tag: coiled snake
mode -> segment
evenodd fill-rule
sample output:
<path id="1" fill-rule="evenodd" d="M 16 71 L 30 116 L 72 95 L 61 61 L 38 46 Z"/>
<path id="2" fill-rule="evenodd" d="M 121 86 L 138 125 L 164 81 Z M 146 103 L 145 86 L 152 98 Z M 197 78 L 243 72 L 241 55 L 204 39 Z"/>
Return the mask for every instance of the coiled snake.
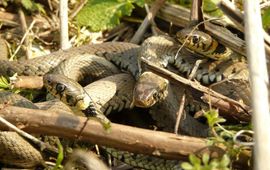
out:
<path id="1" fill-rule="evenodd" d="M 102 64 L 106 61 L 96 62 L 96 60 L 102 60 L 101 56 L 112 62 L 119 67 L 132 73 L 138 81 L 134 90 L 134 104 L 141 107 L 149 107 L 166 98 L 166 91 L 168 87 L 168 80 L 160 79 L 164 82 L 162 85 L 153 83 L 153 79 L 157 79 L 158 75 L 152 75 L 153 78 L 150 83 L 144 80 L 148 80 L 142 77 L 148 73 L 144 73 L 139 77 L 139 66 L 137 62 L 137 57 L 138 55 L 154 62 L 163 67 L 167 67 L 170 63 L 178 68 L 179 72 L 187 76 L 190 72 L 198 57 L 187 55 L 189 53 L 181 52 L 176 56 L 178 49 L 180 45 L 170 37 L 160 36 L 157 37 L 152 37 L 144 41 L 141 47 L 128 43 L 107 43 L 96 45 L 91 45 L 75 48 L 65 51 L 61 51 L 53 53 L 47 56 L 25 61 L 12 62 L 8 61 L 0 61 L 1 65 L 0 72 L 1 75 L 10 76 L 17 72 L 20 75 L 39 75 L 41 76 L 49 72 L 55 73 L 64 73 L 69 76 L 78 81 L 89 73 L 93 73 L 91 74 L 93 80 L 102 78 L 120 72 L 114 65 L 106 64 Z M 202 64 L 195 76 L 195 78 L 205 84 L 213 83 L 227 78 L 233 74 L 241 72 L 241 80 L 242 72 L 246 73 L 246 63 L 242 61 L 233 61 L 227 60 L 216 63 L 210 60 Z M 119 101 L 121 104 L 124 99 L 124 104 L 116 106 L 124 106 L 122 107 L 108 107 L 113 104 L 109 102 L 106 107 L 102 110 L 102 103 L 100 106 L 102 111 L 109 113 L 112 110 L 120 110 L 124 107 L 129 108 L 133 106 L 127 101 L 131 101 L 130 96 L 122 97 L 120 93 L 116 100 L 111 97 L 104 99 L 104 96 L 98 97 L 97 101 L 101 100 L 108 101 Z M 68 67 L 71 63 L 77 63 L 71 66 L 75 71 L 71 74 L 63 69 Z M 88 67 L 76 68 L 77 65 L 98 65 L 95 67 L 89 67 L 93 69 L 88 71 Z M 207 51 L 201 51 L 207 47 L 197 45 L 202 49 L 198 51 L 202 54 L 207 54 Z M 69 103 L 73 100 L 68 95 L 63 98 Z M 197 42 L 193 37 L 191 42 L 190 40 L 187 44 L 194 44 Z M 152 114 L 155 120 L 159 120 L 158 115 Z M 57 89 L 56 85 L 54 89 L 63 90 L 63 87 L 59 86 Z M 149 85 L 145 91 L 146 86 L 142 86 L 142 82 Z M 132 91 L 133 87 L 128 83 L 128 88 Z M 89 56 L 91 53 L 101 57 Z M 84 56 L 82 60 L 77 60 L 80 56 Z M 8 133 L 2 132 L 4 136 L 9 135 Z M 88 58 L 94 58 L 89 63 Z M 171 117 L 175 117 L 175 113 L 172 113 Z M 211 46 L 212 53 L 212 55 L 214 46 Z M 204 34 L 199 34 L 201 38 Z M 175 118 L 169 118 L 169 120 L 173 120 Z M 2 138 L 0 142 L 5 142 Z M 20 163 L 14 165 L 20 166 Z M 198 130 L 202 128 L 194 128 Z M 104 69 L 109 67 L 111 69 Z M 99 75 L 95 77 L 94 75 Z"/>

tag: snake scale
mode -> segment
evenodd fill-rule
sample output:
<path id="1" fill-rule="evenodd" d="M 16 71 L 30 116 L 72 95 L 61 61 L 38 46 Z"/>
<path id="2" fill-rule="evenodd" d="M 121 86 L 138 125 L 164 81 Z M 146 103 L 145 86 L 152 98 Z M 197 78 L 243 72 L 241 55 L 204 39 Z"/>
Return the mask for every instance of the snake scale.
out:
<path id="1" fill-rule="evenodd" d="M 73 75 L 68 73 L 68 75 L 77 81 L 79 81 L 89 73 L 97 76 L 90 81 L 93 81 L 120 72 L 114 65 L 104 64 L 106 60 L 96 62 L 96 60 L 102 60 L 102 57 L 112 62 L 123 70 L 129 71 L 138 81 L 135 88 L 134 93 L 139 96 L 139 102 L 136 103 L 138 97 L 135 97 L 135 105 L 143 107 L 149 107 L 166 98 L 167 94 L 164 94 L 164 87 L 167 91 L 169 85 L 166 80 L 160 79 L 165 83 L 158 86 L 154 83 L 150 84 L 147 93 L 140 87 L 141 83 L 139 82 L 149 83 L 139 75 L 141 71 L 137 62 L 137 57 L 138 55 L 156 63 L 163 67 L 167 67 L 170 64 L 174 65 L 180 72 L 186 76 L 190 73 L 193 66 L 197 59 L 197 57 L 191 56 L 184 53 L 177 53 L 179 45 L 175 40 L 169 37 L 162 36 L 152 37 L 143 42 L 142 47 L 129 43 L 111 42 L 95 45 L 89 45 L 75 48 L 65 51 L 59 51 L 46 56 L 25 61 L 0 61 L 3 67 L 0 68 L 0 75 L 11 76 L 15 73 L 22 75 L 44 75 L 49 72 L 53 73 L 55 72 L 63 74 L 67 72 L 62 68 L 67 68 L 70 64 L 68 63 L 76 63 L 78 56 L 83 56 L 79 63 L 72 65 L 76 69 L 76 65 L 83 65 L 86 63 L 98 67 L 92 67 L 89 72 L 88 67 L 80 68 L 73 72 Z M 246 74 L 246 63 L 242 61 L 234 61 L 233 63 L 229 60 L 218 62 L 210 60 L 202 64 L 202 65 L 196 73 L 195 78 L 205 84 L 209 84 L 215 82 L 223 80 L 240 71 L 242 77 L 242 69 Z M 111 103 L 107 103 L 107 105 L 99 105 L 101 110 L 106 113 L 110 113 L 113 110 L 119 110 L 132 107 L 131 103 L 128 101 L 131 101 L 130 96 L 123 96 L 124 93 L 118 95 Z M 160 115 L 155 114 L 158 112 L 153 111 L 153 117 L 160 123 Z M 96 89 L 90 92 L 94 97 L 97 95 L 95 90 L 101 87 L 99 85 L 91 88 Z M 175 120 L 176 115 L 173 112 L 170 116 L 166 115 L 169 120 Z M 104 94 L 99 93 L 101 96 L 93 100 L 99 101 L 101 99 L 108 100 L 104 99 Z M 162 105 L 162 101 L 161 104 L 153 106 L 160 109 Z M 148 94 L 146 98 L 146 102 L 142 102 L 144 99 L 144 94 Z M 132 95 L 132 86 L 129 85 L 122 86 L 124 87 L 129 86 Z M 112 88 L 113 84 L 108 84 L 107 88 Z M 152 75 L 154 80 L 160 76 Z M 104 71 L 106 67 L 110 67 L 109 71 Z M 120 103 L 113 105 L 114 101 L 118 101 Z M 96 58 L 89 62 L 88 58 Z M 185 133 L 192 134 L 192 129 L 191 131 Z M 152 102 L 149 106 L 149 101 Z M 111 81 L 115 79 L 112 77 Z M 131 80 L 125 82 L 132 82 Z M 164 126 L 167 126 L 166 122 Z M 190 121 L 195 121 L 191 119 Z M 141 74 L 145 75 L 146 73 Z"/>

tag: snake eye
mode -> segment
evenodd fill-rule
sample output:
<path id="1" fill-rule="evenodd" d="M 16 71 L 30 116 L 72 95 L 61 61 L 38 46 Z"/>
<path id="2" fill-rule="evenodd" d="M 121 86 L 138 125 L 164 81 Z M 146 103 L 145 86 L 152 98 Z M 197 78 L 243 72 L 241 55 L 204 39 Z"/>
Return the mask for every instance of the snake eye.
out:
<path id="1" fill-rule="evenodd" d="M 65 85 L 61 84 L 62 83 L 57 83 L 56 86 L 56 91 L 59 92 L 63 92 L 65 89 L 66 88 Z"/>
<path id="2" fill-rule="evenodd" d="M 192 41 L 193 39 L 193 43 L 198 43 L 199 41 L 199 37 L 197 36 L 193 36 Z"/>

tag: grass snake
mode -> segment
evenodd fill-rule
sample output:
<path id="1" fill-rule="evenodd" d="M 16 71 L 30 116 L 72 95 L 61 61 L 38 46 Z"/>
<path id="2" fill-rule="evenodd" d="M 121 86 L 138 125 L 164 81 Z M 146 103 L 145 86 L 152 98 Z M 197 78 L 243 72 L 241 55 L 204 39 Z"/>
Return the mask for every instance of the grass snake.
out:
<path id="1" fill-rule="evenodd" d="M 117 65 L 122 70 L 127 70 L 134 76 L 137 81 L 134 93 L 135 105 L 142 107 L 150 107 L 157 103 L 166 99 L 168 86 L 168 81 L 161 79 L 163 85 L 156 81 L 159 76 L 157 75 L 146 76 L 146 79 L 139 75 L 141 71 L 138 62 L 137 56 L 143 57 L 163 67 L 167 67 L 168 65 L 172 65 L 176 67 L 180 73 L 186 76 L 190 73 L 193 66 L 197 59 L 197 57 L 184 52 L 177 53 L 180 45 L 172 38 L 164 36 L 157 36 L 151 37 L 144 41 L 141 47 L 129 43 L 111 42 L 100 44 L 83 46 L 64 51 L 58 51 L 46 56 L 24 61 L 7 61 L 1 60 L 2 67 L 0 69 L 0 74 L 6 76 L 11 76 L 15 73 L 22 75 L 37 75 L 42 76 L 48 73 L 54 73 L 63 74 L 77 81 L 82 81 L 82 77 L 86 77 L 90 74 L 91 79 L 90 82 L 115 74 L 120 73 L 120 70 L 114 66 Z M 210 60 L 202 64 L 195 76 L 196 79 L 204 84 L 208 84 L 220 81 L 227 78 L 231 75 L 239 72 L 246 71 L 246 63 L 242 61 L 232 61 L 227 59 L 220 61 L 214 61 Z M 125 92 L 113 98 L 104 96 L 104 93 L 99 93 L 100 96 L 95 99 L 97 101 L 103 100 L 108 102 L 107 105 L 99 105 L 100 109 L 105 113 L 109 113 L 113 110 L 119 110 L 132 107 L 132 95 L 133 87 L 128 83 L 136 81 L 129 79 L 123 87 L 127 88 L 131 91 L 129 94 Z M 92 85 L 93 92 L 89 91 L 92 97 L 97 96 L 96 92 L 102 85 L 98 85 L 94 88 Z M 155 119 L 160 123 L 160 115 L 152 114 Z M 81 65 L 91 65 L 91 67 L 75 67 Z M 1 132 L 4 136 L 14 132 Z M 70 65 L 75 71 L 67 71 Z M 148 89 L 141 85 L 149 84 Z M 67 96 L 65 96 L 66 102 L 70 103 Z M 188 44 L 197 42 L 193 39 Z M 112 105 L 116 100 L 119 104 Z M 107 60 L 115 64 L 108 64 Z M 110 81 L 117 81 L 113 77 Z M 176 118 L 169 119 L 169 123 Z M 112 84 L 106 87 L 113 88 Z M 170 116 L 175 117 L 175 112 Z M 36 160 L 41 160 L 39 155 Z M 160 105 L 155 105 L 155 107 L 162 105 L 162 101 Z M 82 58 L 80 61 L 76 58 Z M 144 72 L 142 75 L 148 74 Z M 147 79 L 152 82 L 145 81 Z M 88 58 L 94 58 L 91 60 Z M 102 60 L 97 62 L 97 60 Z"/>

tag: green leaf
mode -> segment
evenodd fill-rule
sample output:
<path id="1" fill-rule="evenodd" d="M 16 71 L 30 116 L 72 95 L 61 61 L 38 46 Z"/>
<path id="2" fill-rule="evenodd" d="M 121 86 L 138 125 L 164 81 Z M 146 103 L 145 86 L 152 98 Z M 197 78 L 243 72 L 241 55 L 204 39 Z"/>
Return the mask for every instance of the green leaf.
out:
<path id="1" fill-rule="evenodd" d="M 197 165 L 195 164 L 200 165 L 201 164 L 201 160 L 193 154 L 190 154 L 189 157 L 190 162 L 194 165 Z"/>
<path id="2" fill-rule="evenodd" d="M 228 155 L 227 154 L 223 155 L 223 156 L 220 162 L 221 167 L 225 167 L 224 168 L 229 166 L 230 162 L 230 159 Z"/>
<path id="3" fill-rule="evenodd" d="M 217 7 L 216 3 L 219 3 L 217 2 L 221 0 L 204 0 L 203 3 L 203 8 L 204 12 L 212 16 L 219 17 L 221 17 L 223 14 L 221 10 Z"/>
<path id="4" fill-rule="evenodd" d="M 31 0 L 21 0 L 21 3 L 24 8 L 32 12 L 37 11 L 41 12 L 45 14 L 46 13 L 42 5 Z"/>
<path id="5" fill-rule="evenodd" d="M 144 5 L 144 0 L 92 0 L 88 0 L 87 4 L 83 7 L 76 17 L 76 20 L 79 26 L 87 26 L 93 31 L 99 31 L 109 29 L 114 27 L 120 23 L 120 18 L 123 16 L 129 16 L 134 8 L 134 5 L 131 3 L 135 3 L 140 6 Z"/>
<path id="6" fill-rule="evenodd" d="M 209 159 L 210 159 L 209 154 L 205 153 L 204 153 L 202 157 L 202 161 L 204 165 L 208 165 Z"/>
<path id="7" fill-rule="evenodd" d="M 192 170 L 193 168 L 193 166 L 189 163 L 185 162 L 181 164 L 181 167 L 185 170 Z"/>
<path id="8" fill-rule="evenodd" d="M 21 3 L 25 9 L 30 10 L 33 8 L 33 2 L 30 0 L 21 0 Z"/>
<path id="9" fill-rule="evenodd" d="M 1 76 L 0 77 L 0 89 L 8 89 L 10 86 L 8 81 L 5 77 Z"/>
<path id="10" fill-rule="evenodd" d="M 216 110 L 210 110 L 206 112 L 205 113 L 204 115 L 207 119 L 208 123 L 210 127 L 215 127 L 213 126 L 217 123 L 221 123 L 227 121 L 223 118 L 219 117 L 218 111 Z"/>
<path id="11" fill-rule="evenodd" d="M 57 140 L 57 143 L 56 141 L 58 148 L 58 154 L 56 162 L 56 164 L 53 169 L 54 170 L 58 170 L 59 167 L 60 169 L 61 165 L 61 164 L 64 158 L 64 154 L 63 147 L 59 140 Z"/>
<path id="12" fill-rule="evenodd" d="M 266 30 L 270 28 L 270 8 L 267 8 L 267 9 L 263 11 L 262 20 L 264 29 Z"/>

